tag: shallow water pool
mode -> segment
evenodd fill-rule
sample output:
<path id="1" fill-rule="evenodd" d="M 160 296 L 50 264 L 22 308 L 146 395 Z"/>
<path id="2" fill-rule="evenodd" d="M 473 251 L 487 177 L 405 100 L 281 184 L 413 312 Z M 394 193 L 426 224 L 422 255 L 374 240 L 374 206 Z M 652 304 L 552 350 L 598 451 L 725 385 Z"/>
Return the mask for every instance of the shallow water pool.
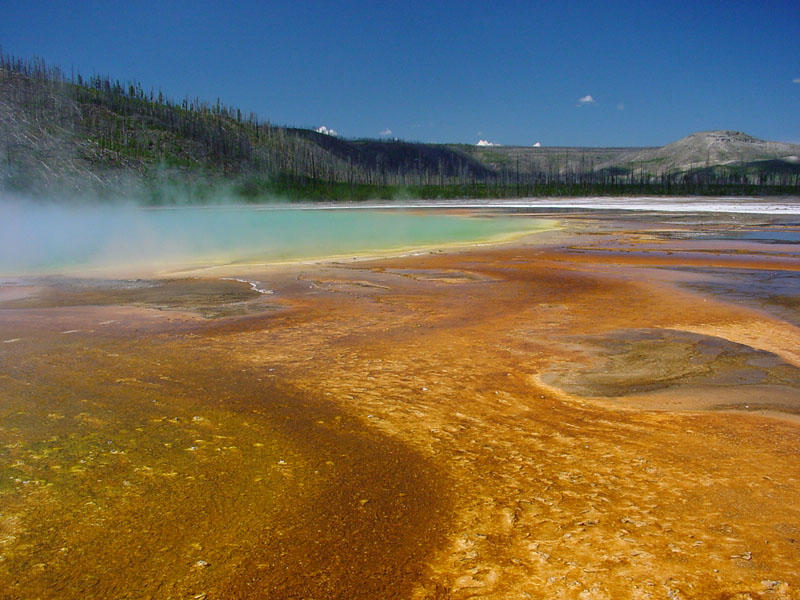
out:
<path id="1" fill-rule="evenodd" d="M 311 209 L 233 206 L 150 209 L 131 207 L 79 207 L 5 205 L 0 223 L 0 275 L 12 275 L 109 269 L 124 267 L 158 270 L 187 265 L 204 266 L 220 264 L 263 263 L 312 258 L 353 255 L 463 243 L 493 239 L 543 228 L 547 222 L 529 217 L 493 216 L 488 213 L 455 214 L 435 210 Z"/>

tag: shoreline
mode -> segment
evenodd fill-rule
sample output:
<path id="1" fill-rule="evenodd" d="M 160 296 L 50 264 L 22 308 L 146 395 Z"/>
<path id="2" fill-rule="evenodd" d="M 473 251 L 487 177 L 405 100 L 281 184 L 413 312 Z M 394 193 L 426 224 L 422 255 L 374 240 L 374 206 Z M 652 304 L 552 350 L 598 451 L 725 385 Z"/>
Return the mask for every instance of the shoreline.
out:
<path id="1" fill-rule="evenodd" d="M 307 210 L 313 211 L 344 210 L 484 209 L 524 208 L 537 209 L 551 209 L 608 210 L 668 212 L 721 212 L 759 214 L 800 214 L 800 196 L 759 197 L 755 196 L 662 196 L 632 195 L 628 196 L 578 196 L 555 199 L 551 197 L 534 197 L 507 199 L 415 200 L 382 202 L 378 201 L 296 202 L 289 203 L 273 202 L 258 204 L 237 203 L 225 204 L 158 206 L 142 206 L 142 210 L 167 211 L 193 208 L 213 211 L 229 209 L 276 211 Z"/>
<path id="2" fill-rule="evenodd" d="M 488 238 L 470 241 L 396 247 L 383 250 L 373 250 L 324 256 L 317 256 L 260 262 L 244 263 L 236 262 L 193 268 L 182 268 L 157 273 L 160 278 L 178 275 L 183 276 L 194 276 L 212 271 L 223 271 L 238 274 L 246 274 L 274 268 L 287 268 L 307 266 L 320 266 L 346 262 L 361 262 L 384 259 L 410 257 L 438 252 L 447 253 L 479 248 L 500 246 L 517 242 L 545 233 L 564 229 L 553 221 L 552 225 L 537 229 L 498 235 Z"/>
<path id="3" fill-rule="evenodd" d="M 555 219 L 536 219 L 542 223 L 537 228 L 499 234 L 474 240 L 401 246 L 390 248 L 359 251 L 338 254 L 316 255 L 283 259 L 259 260 L 247 263 L 245 258 L 213 264 L 212 259 L 198 261 L 202 263 L 177 261 L 168 266 L 149 263 L 145 266 L 119 264 L 100 267 L 75 267 L 68 270 L 44 271 L 34 273 L 16 274 L 12 273 L 0 274 L 0 281 L 12 279 L 22 281 L 39 278 L 62 278 L 79 277 L 105 279 L 161 279 L 198 276 L 211 272 L 221 272 L 226 276 L 245 275 L 259 269 L 277 268 L 308 265 L 319 265 L 345 261 L 361 261 L 413 255 L 439 251 L 449 252 L 473 248 L 487 247 L 512 243 L 538 234 L 561 229 Z"/>

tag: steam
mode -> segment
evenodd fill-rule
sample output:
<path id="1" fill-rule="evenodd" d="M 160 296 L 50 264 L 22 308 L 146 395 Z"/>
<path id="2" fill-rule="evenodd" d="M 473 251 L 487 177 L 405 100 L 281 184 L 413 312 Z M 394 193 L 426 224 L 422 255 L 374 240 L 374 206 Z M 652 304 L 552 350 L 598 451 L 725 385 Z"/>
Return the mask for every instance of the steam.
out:
<path id="1" fill-rule="evenodd" d="M 143 209 L 132 204 L 98 205 L 85 204 L 73 205 L 46 203 L 4 198 L 0 202 L 0 275 L 10 275 L 57 272 L 78 266 L 87 272 L 115 268 L 136 270 L 170 262 L 182 262 L 207 249 L 202 238 L 195 238 L 196 233 L 176 227 L 171 231 L 152 217 L 158 211 Z"/>
<path id="2" fill-rule="evenodd" d="M 89 196 L 82 198 L 63 197 L 46 200 L 0 193 L 0 276 L 58 273 L 104 274 L 108 272 L 134 274 L 151 274 L 183 267 L 216 264 L 252 254 L 253 249 L 265 245 L 265 235 L 276 235 L 261 218 L 260 228 L 242 217 L 243 211 L 254 210 L 234 203 L 241 199 L 223 188 L 202 192 L 166 182 L 157 182 L 144 194 L 133 193 L 131 189 L 121 189 L 121 197 L 107 198 Z M 261 211 L 283 202 L 276 196 L 271 204 L 260 204 Z M 151 206 L 155 196 L 167 206 Z"/>

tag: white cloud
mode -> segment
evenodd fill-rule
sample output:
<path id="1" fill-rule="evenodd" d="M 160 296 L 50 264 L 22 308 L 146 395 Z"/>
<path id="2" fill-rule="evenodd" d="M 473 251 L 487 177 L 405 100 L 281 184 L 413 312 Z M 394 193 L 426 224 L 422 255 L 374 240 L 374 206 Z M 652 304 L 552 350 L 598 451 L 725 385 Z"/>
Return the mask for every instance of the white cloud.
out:
<path id="1" fill-rule="evenodd" d="M 535 148 L 541 147 L 541 143 L 537 141 L 533 145 L 533 147 L 537 147 Z"/>
<path id="2" fill-rule="evenodd" d="M 621 111 L 624 110 L 625 106 L 624 103 L 621 102 L 617 104 L 617 110 Z"/>
<path id="3" fill-rule="evenodd" d="M 580 100 L 578 100 L 579 105 L 584 105 L 588 104 L 595 103 L 595 99 L 590 95 L 589 96 L 588 94 L 578 99 Z"/>
<path id="4" fill-rule="evenodd" d="M 478 141 L 476 145 L 479 146 L 487 147 L 492 146 L 501 146 L 501 144 L 494 143 L 487 140 L 482 139 Z"/>
<path id="5" fill-rule="evenodd" d="M 800 84 L 800 78 L 795 78 L 794 80 L 793 78 L 793 83 L 798 84 Z"/>
<path id="6" fill-rule="evenodd" d="M 336 136 L 339 134 L 336 131 L 323 125 L 319 127 L 314 131 L 327 135 Z"/>
<path id="7" fill-rule="evenodd" d="M 392 130 L 388 128 L 382 130 L 379 135 L 382 136 L 388 136 L 392 135 Z"/>

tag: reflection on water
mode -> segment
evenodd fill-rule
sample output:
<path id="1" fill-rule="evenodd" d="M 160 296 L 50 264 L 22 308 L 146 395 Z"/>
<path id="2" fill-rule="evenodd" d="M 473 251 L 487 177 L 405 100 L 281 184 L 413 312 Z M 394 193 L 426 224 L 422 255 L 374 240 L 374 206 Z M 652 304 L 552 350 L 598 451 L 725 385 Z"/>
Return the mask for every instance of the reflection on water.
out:
<path id="1" fill-rule="evenodd" d="M 734 240 L 751 241 L 772 244 L 800 244 L 800 230 L 790 229 L 759 229 L 745 231 L 727 230 L 708 232 L 690 232 L 681 237 L 685 239 L 720 240 Z"/>
<path id="2" fill-rule="evenodd" d="M 783 319 L 796 326 L 800 326 L 800 272 L 768 270 L 710 268 L 682 268 L 681 270 L 697 275 L 696 279 L 681 283 L 689 288 L 719 296 L 726 300 L 767 311 Z"/>
<path id="3" fill-rule="evenodd" d="M 760 231 L 755 231 L 739 232 L 731 239 L 738 239 L 756 241 L 768 243 L 787 243 L 800 244 L 800 230 L 764 230 Z"/>

